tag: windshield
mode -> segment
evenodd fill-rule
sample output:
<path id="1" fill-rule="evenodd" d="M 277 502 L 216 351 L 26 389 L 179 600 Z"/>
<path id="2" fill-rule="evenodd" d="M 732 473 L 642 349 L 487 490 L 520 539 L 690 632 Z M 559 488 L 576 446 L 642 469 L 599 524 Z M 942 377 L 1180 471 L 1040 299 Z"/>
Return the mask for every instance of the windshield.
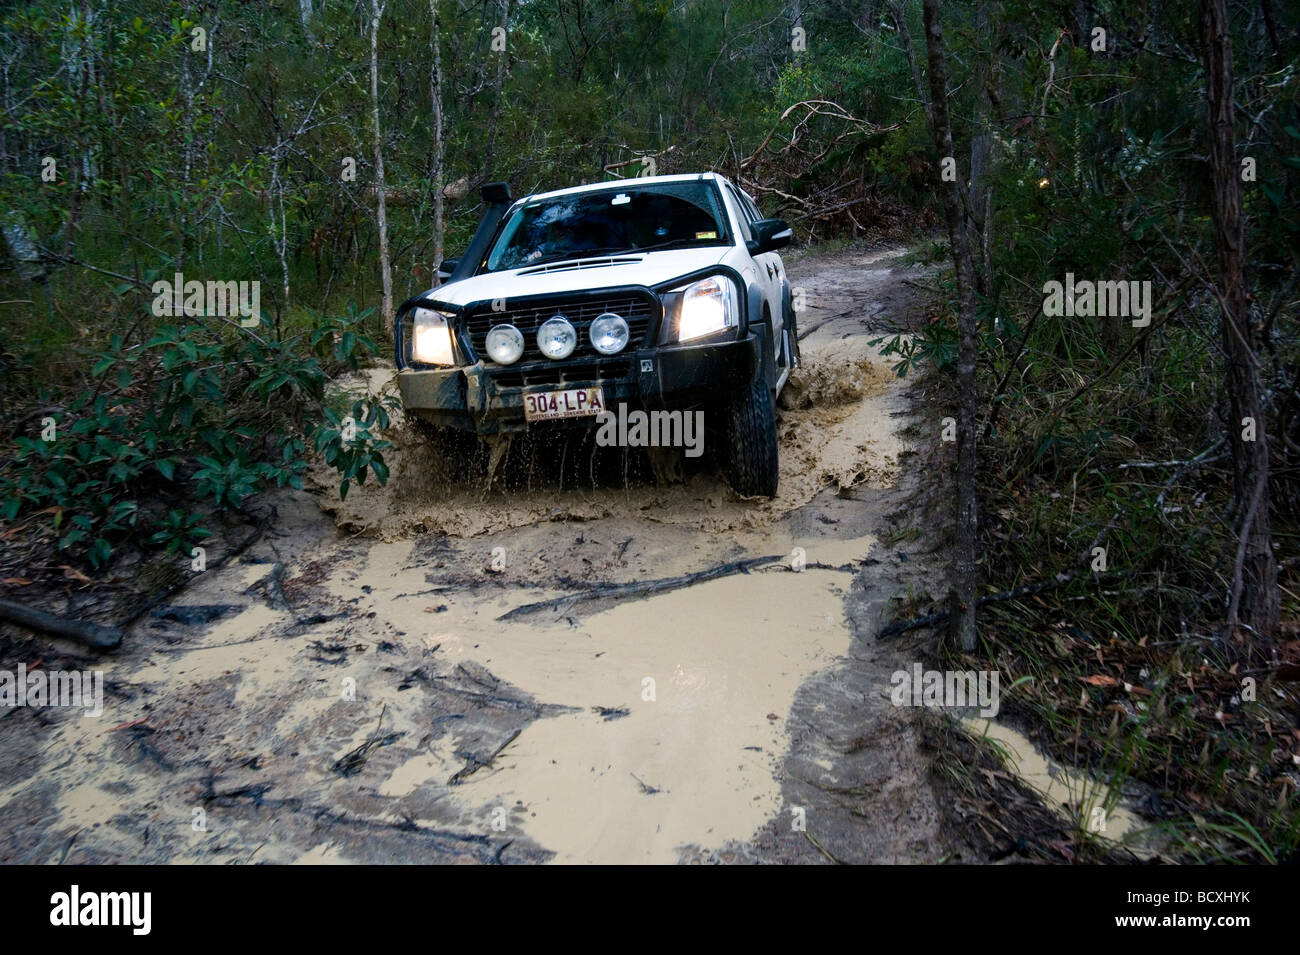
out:
<path id="1" fill-rule="evenodd" d="M 730 238 L 718 193 L 711 181 L 693 181 L 637 185 L 632 183 L 605 190 L 559 196 L 522 205 L 509 216 L 487 258 L 485 272 L 507 270 L 585 256 L 729 244 Z"/>

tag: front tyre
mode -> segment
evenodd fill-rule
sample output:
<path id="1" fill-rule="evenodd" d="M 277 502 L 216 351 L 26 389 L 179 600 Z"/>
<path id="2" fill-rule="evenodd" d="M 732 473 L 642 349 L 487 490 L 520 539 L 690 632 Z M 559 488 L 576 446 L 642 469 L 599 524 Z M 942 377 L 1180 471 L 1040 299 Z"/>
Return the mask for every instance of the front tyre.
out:
<path id="1" fill-rule="evenodd" d="M 732 488 L 740 495 L 775 497 L 779 480 L 778 449 L 775 416 L 770 389 L 761 378 L 752 383 L 728 406 L 727 413 L 725 470 Z"/>

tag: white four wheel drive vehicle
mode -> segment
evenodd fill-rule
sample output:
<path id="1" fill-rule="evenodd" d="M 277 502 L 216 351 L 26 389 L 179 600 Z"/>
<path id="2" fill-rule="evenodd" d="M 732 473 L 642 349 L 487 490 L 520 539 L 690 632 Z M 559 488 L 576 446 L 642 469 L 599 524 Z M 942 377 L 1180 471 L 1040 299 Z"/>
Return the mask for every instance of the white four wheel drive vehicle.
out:
<path id="1" fill-rule="evenodd" d="M 401 395 L 407 411 L 429 425 L 489 435 L 557 427 L 592 427 L 601 413 L 618 409 L 703 411 L 706 433 L 735 491 L 747 495 L 775 495 L 779 481 L 774 402 L 800 354 L 791 291 L 778 250 L 791 242 L 792 231 L 783 220 L 763 217 L 752 199 L 721 175 L 706 173 L 619 180 L 528 196 L 512 202 L 508 185 L 496 182 L 482 188 L 487 210 L 465 254 L 439 266 L 445 283 L 403 303 L 397 314 L 396 352 Z"/>

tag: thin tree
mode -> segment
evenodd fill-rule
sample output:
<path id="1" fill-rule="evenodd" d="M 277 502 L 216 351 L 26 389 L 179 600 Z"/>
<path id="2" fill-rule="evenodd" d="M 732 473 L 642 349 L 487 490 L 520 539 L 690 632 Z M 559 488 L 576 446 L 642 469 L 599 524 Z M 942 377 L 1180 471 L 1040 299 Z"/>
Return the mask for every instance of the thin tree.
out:
<path id="1" fill-rule="evenodd" d="M 311 21 L 313 14 L 312 0 L 299 0 L 299 5 L 300 17 L 303 30 L 310 44 L 315 45 L 316 39 L 311 26 Z"/>
<path id="2" fill-rule="evenodd" d="M 992 153 L 992 92 L 998 52 L 997 30 L 992 26 L 1003 18 L 991 11 L 991 0 L 979 0 L 976 10 L 976 34 L 989 42 L 987 57 L 981 52 L 976 58 L 977 108 L 974 131 L 971 137 L 969 187 L 966 212 L 974 228 L 972 240 L 978 242 L 979 256 L 972 259 L 977 265 L 973 272 L 978 293 L 986 297 L 991 295 L 993 281 L 992 270 L 992 188 L 987 175 Z"/>
<path id="3" fill-rule="evenodd" d="M 445 149 L 443 133 L 442 93 L 442 76 L 440 50 L 440 23 L 436 0 L 430 0 L 431 32 L 431 60 L 430 89 L 433 135 L 433 152 L 430 179 L 433 190 L 433 253 L 432 284 L 438 284 L 437 272 L 444 255 L 445 228 L 444 223 L 444 195 L 443 188 Z"/>
<path id="4" fill-rule="evenodd" d="M 940 161 L 940 182 L 958 288 L 958 312 L 956 512 L 952 597 L 954 633 L 964 651 L 976 648 L 976 540 L 978 528 L 976 493 L 977 450 L 976 445 L 977 392 L 976 383 L 976 347 L 977 327 L 973 265 L 970 244 L 971 226 L 962 193 L 964 186 L 952 172 L 955 161 L 947 92 L 947 80 L 938 0 L 923 0 L 930 89 L 930 117 L 934 144 Z"/>
<path id="5" fill-rule="evenodd" d="M 372 0 L 371 13 L 371 34 L 370 79 L 374 137 L 375 182 L 377 201 L 377 224 L 382 276 L 382 312 L 386 330 L 390 337 L 393 333 L 394 317 L 391 268 L 390 264 L 386 207 L 386 191 L 383 158 L 378 83 L 378 34 L 380 22 L 386 5 L 378 0 Z"/>
<path id="6" fill-rule="evenodd" d="M 904 11 L 897 0 L 885 0 L 900 36 L 918 97 L 918 101 L 925 110 L 928 121 L 932 123 L 929 99 L 915 53 L 914 44 Z"/>
<path id="7" fill-rule="evenodd" d="M 93 69 L 94 39 L 93 17 L 87 4 L 82 2 L 79 18 L 75 8 L 67 18 L 68 31 L 71 42 L 64 42 L 61 59 L 67 70 L 68 90 L 79 105 L 75 136 L 79 164 L 70 164 L 77 177 L 71 193 L 68 218 L 64 226 L 65 238 L 63 254 L 66 259 L 72 257 L 75 246 L 75 236 L 79 226 L 82 199 L 92 179 L 90 158 L 91 152 L 86 136 L 90 78 Z M 182 205 L 180 237 L 180 268 L 183 263 L 185 234 L 185 206 Z"/>
<path id="8" fill-rule="evenodd" d="M 1233 99 L 1233 46 L 1225 0 L 1200 0 L 1200 19 L 1205 61 L 1209 126 L 1212 205 L 1219 272 L 1218 295 L 1221 307 L 1221 336 L 1225 359 L 1225 387 L 1228 410 L 1227 428 L 1233 463 L 1235 496 L 1240 521 L 1227 618 L 1229 637 L 1243 624 L 1268 643 L 1279 624 L 1280 604 L 1277 563 L 1272 546 L 1269 507 L 1269 452 L 1257 349 L 1259 330 L 1250 319 L 1246 264 L 1245 226 L 1242 214 Z"/>

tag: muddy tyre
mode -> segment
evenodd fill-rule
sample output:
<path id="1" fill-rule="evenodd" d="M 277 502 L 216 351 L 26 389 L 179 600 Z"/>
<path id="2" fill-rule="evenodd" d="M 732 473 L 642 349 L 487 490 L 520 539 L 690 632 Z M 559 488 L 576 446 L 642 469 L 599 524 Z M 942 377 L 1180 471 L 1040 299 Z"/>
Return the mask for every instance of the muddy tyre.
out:
<path id="1" fill-rule="evenodd" d="M 725 434 L 724 468 L 731 487 L 740 495 L 774 497 L 777 491 L 779 478 L 778 449 L 775 416 L 770 389 L 761 378 L 754 382 L 728 407 Z"/>

